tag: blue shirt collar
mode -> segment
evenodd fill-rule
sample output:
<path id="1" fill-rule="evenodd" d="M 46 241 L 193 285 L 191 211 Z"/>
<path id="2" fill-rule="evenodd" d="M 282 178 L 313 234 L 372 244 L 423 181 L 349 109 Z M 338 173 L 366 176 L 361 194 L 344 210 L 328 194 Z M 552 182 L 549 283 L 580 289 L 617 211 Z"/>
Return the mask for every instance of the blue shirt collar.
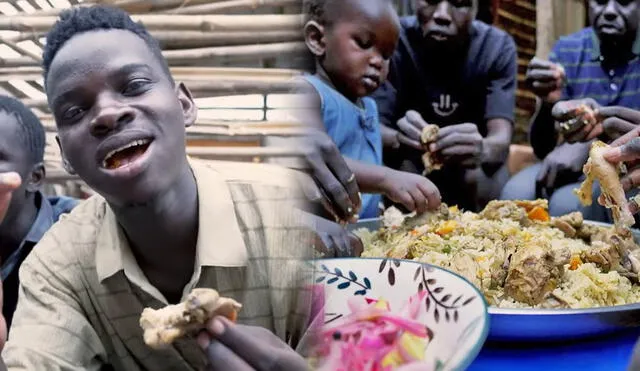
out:
<path id="1" fill-rule="evenodd" d="M 36 245 L 50 227 L 54 224 L 54 213 L 53 208 L 49 201 L 41 192 L 37 192 L 36 197 L 36 202 L 39 202 L 39 209 L 36 218 L 27 234 L 19 246 L 17 250 L 12 253 L 6 260 L 2 262 L 1 270 L 1 274 L 3 281 L 7 278 L 20 262 L 24 250 L 28 245 L 31 246 Z"/>

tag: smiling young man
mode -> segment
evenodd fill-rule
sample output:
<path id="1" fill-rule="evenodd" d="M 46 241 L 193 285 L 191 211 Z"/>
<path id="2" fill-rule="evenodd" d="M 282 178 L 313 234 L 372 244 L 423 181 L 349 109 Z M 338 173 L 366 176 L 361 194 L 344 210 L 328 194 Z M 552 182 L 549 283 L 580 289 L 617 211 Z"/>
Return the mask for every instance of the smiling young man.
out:
<path id="1" fill-rule="evenodd" d="M 456 204 L 473 211 L 489 200 L 497 197 L 508 176 L 505 164 L 511 139 L 514 116 L 516 81 L 516 48 L 513 39 L 504 31 L 474 20 L 478 5 L 476 0 L 415 0 L 415 16 L 401 18 L 400 42 L 390 62 L 389 81 L 373 94 L 378 104 L 383 131 L 385 163 L 393 168 L 422 174 L 424 167 L 421 158 L 425 150 L 420 143 L 421 130 L 429 123 L 440 127 L 438 139 L 432 149 L 443 161 L 443 168 L 428 175 L 442 193 L 443 203 Z"/>
<path id="2" fill-rule="evenodd" d="M 68 197 L 46 197 L 39 189 L 45 177 L 44 158 L 45 144 L 45 131 L 40 121 L 33 112 L 17 99 L 6 96 L 0 96 L 0 173 L 14 172 L 22 179 L 20 187 L 13 192 L 11 201 L 4 219 L 0 218 L 0 246 L 1 276 L 3 284 L 3 301 L 2 310 L 8 326 L 10 326 L 17 302 L 19 282 L 18 275 L 19 267 L 44 234 L 61 216 L 74 208 L 79 201 Z"/>
<path id="3" fill-rule="evenodd" d="M 9 341 L 1 356 L 9 369 L 98 370 L 110 366 L 117 370 L 201 370 L 205 365 L 248 364 L 258 369 L 304 368 L 305 361 L 284 343 L 294 346 L 303 333 L 309 303 L 304 301 L 302 259 L 310 258 L 312 250 L 309 233 L 296 209 L 304 201 L 290 170 L 266 165 L 227 163 L 204 163 L 186 158 L 185 127 L 195 123 L 197 110 L 187 87 L 173 81 L 156 41 L 124 12 L 111 7 L 82 7 L 63 12 L 47 37 L 43 60 L 46 93 L 56 121 L 60 147 L 67 170 L 76 173 L 98 193 L 49 230 L 22 265 L 19 301 Z M 145 345 L 138 319 L 144 307 L 158 308 L 184 299 L 194 287 L 211 287 L 243 304 L 236 326 L 217 320 L 211 326 L 212 342 L 207 356 L 192 337 L 181 339 L 165 350 L 153 350 Z M 228 357 L 241 360 L 232 364 Z"/>
<path id="4" fill-rule="evenodd" d="M 564 141 L 559 144 L 552 114 L 552 107 L 560 101 L 579 100 L 589 98 L 595 104 L 603 106 L 621 106 L 640 110 L 640 39 L 638 35 L 640 16 L 640 0 L 591 0 L 588 2 L 590 26 L 574 34 L 563 37 L 555 44 L 548 61 L 535 58 L 530 62 L 527 77 L 531 89 L 539 98 L 539 108 L 530 130 L 530 141 L 536 155 L 542 162 L 525 169 L 513 177 L 504 188 L 501 199 L 531 199 L 542 196 L 550 198 L 549 210 L 553 216 L 581 210 L 587 219 L 606 221 L 610 218 L 605 209 L 594 202 L 592 207 L 582 207 L 572 191 L 579 186 L 583 166 L 587 159 L 590 143 L 571 144 Z M 599 192 L 597 188 L 594 197 L 598 198 Z"/>

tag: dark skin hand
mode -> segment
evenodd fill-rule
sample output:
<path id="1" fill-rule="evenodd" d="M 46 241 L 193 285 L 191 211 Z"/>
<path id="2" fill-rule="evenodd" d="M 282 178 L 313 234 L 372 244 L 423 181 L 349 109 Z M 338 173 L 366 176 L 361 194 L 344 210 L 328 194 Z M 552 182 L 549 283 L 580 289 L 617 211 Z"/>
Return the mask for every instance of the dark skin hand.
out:
<path id="1" fill-rule="evenodd" d="M 535 57 L 529 63 L 526 74 L 526 83 L 530 90 L 545 102 L 555 103 L 560 99 L 563 87 L 566 77 L 563 68 L 558 64 Z"/>
<path id="2" fill-rule="evenodd" d="M 303 139 L 306 159 L 310 173 L 319 187 L 303 186 L 307 197 L 313 203 L 321 204 L 327 212 L 334 214 L 340 221 L 354 221 L 361 207 L 360 191 L 353 172 L 330 137 L 324 131 L 311 129 Z"/>
<path id="3" fill-rule="evenodd" d="M 597 113 L 601 106 L 594 100 L 590 98 L 586 98 L 584 99 L 570 100 L 557 102 L 553 107 L 551 112 L 552 116 L 557 123 L 567 122 L 569 120 L 579 118 L 575 113 L 575 109 L 582 105 L 586 106 Z M 574 130 L 563 134 L 566 142 L 571 143 L 586 141 L 592 132 L 598 125 L 590 122 L 586 125 L 576 126 Z"/>
<path id="4" fill-rule="evenodd" d="M 261 327 L 234 324 L 224 317 L 216 316 L 207 323 L 206 329 L 202 331 L 198 337 L 198 343 L 206 353 L 209 360 L 208 371 L 225 371 L 229 370 L 240 371 L 248 371 L 252 370 L 263 371 L 301 371 L 310 369 L 307 361 L 271 332 Z"/>
<path id="5" fill-rule="evenodd" d="M 581 130 L 580 136 L 576 138 L 576 141 L 589 141 L 605 135 L 608 140 L 616 140 L 639 126 L 640 122 L 640 111 L 634 110 L 629 108 L 618 106 L 612 106 L 610 107 L 603 107 L 599 108 L 598 113 L 599 123 L 590 127 L 586 127 Z"/>
<path id="6" fill-rule="evenodd" d="M 315 217 L 313 226 L 315 234 L 315 246 L 324 256 L 324 258 L 341 257 L 359 257 L 362 253 L 364 248 L 362 242 L 359 237 L 349 231 L 339 224 L 335 223 L 323 218 Z"/>
<path id="7" fill-rule="evenodd" d="M 424 177 L 416 174 L 394 170 L 386 167 L 368 164 L 350 159 L 346 159 L 347 162 L 357 175 L 358 181 L 363 192 L 384 194 L 391 200 L 404 206 L 410 211 L 415 211 L 419 214 L 423 213 L 429 210 L 435 210 L 440 206 L 441 200 L 440 192 L 437 188 L 431 181 Z"/>
<path id="8" fill-rule="evenodd" d="M 512 133 L 512 125 L 505 119 L 492 119 L 487 122 L 488 134 L 484 139 L 479 132 L 477 125 L 469 123 L 447 126 L 440 129 L 437 142 L 432 144 L 429 149 L 443 159 L 444 164 L 455 164 L 471 168 L 476 167 L 482 164 L 501 165 L 506 161 Z M 397 124 L 400 131 L 397 135 L 398 142 L 418 150 L 425 151 L 420 141 L 422 130 L 429 124 L 415 111 L 409 110 Z"/>
<path id="9" fill-rule="evenodd" d="M 629 191 L 640 186 L 640 127 L 637 127 L 618 139 L 611 144 L 612 148 L 604 153 L 604 158 L 611 163 L 616 164 L 623 162 L 627 165 L 628 171 L 621 179 L 621 183 L 625 192 Z M 634 197 L 629 204 L 632 213 L 635 214 L 640 211 L 640 204 Z"/>
<path id="10" fill-rule="evenodd" d="M 537 197 L 549 197 L 553 192 L 557 188 L 578 180 L 583 166 L 586 162 L 588 157 L 589 143 L 568 144 L 566 143 L 560 145 L 547 155 L 544 160 L 536 178 L 536 189 Z"/>

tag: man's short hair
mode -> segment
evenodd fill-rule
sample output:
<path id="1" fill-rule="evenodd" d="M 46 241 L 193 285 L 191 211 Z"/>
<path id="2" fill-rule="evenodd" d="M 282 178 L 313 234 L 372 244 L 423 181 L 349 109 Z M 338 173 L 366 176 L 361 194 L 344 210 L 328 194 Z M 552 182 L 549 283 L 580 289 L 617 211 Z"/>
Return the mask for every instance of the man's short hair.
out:
<path id="1" fill-rule="evenodd" d="M 18 99 L 0 94 L 0 112 L 5 112 L 6 114 L 15 116 L 17 123 L 19 136 L 28 152 L 32 163 L 34 165 L 43 161 L 46 141 L 45 131 L 41 122 L 35 114 Z"/>
<path id="2" fill-rule="evenodd" d="M 87 32 L 102 30 L 125 30 L 131 32 L 142 38 L 159 62 L 173 84 L 173 80 L 167 62 L 156 39 L 152 37 L 145 27 L 141 23 L 137 23 L 132 20 L 128 13 L 118 8 L 101 5 L 87 7 L 77 7 L 65 10 L 61 12 L 58 20 L 47 34 L 46 39 L 46 44 L 43 51 L 43 71 L 45 85 L 46 87 L 47 78 L 51 64 L 57 53 L 73 36 Z"/>

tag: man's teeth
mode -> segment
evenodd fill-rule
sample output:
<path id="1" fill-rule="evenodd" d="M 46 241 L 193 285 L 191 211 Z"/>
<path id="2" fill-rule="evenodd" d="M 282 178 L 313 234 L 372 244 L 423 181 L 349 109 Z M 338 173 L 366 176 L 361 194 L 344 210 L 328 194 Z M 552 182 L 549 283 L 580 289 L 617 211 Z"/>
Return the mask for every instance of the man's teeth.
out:
<path id="1" fill-rule="evenodd" d="M 142 139 L 140 140 L 136 140 L 130 143 L 111 151 L 106 155 L 104 160 L 103 161 L 103 166 L 104 168 L 108 168 L 108 161 L 117 153 L 126 149 L 137 146 L 142 146 L 148 144 L 150 141 L 146 139 Z"/>

